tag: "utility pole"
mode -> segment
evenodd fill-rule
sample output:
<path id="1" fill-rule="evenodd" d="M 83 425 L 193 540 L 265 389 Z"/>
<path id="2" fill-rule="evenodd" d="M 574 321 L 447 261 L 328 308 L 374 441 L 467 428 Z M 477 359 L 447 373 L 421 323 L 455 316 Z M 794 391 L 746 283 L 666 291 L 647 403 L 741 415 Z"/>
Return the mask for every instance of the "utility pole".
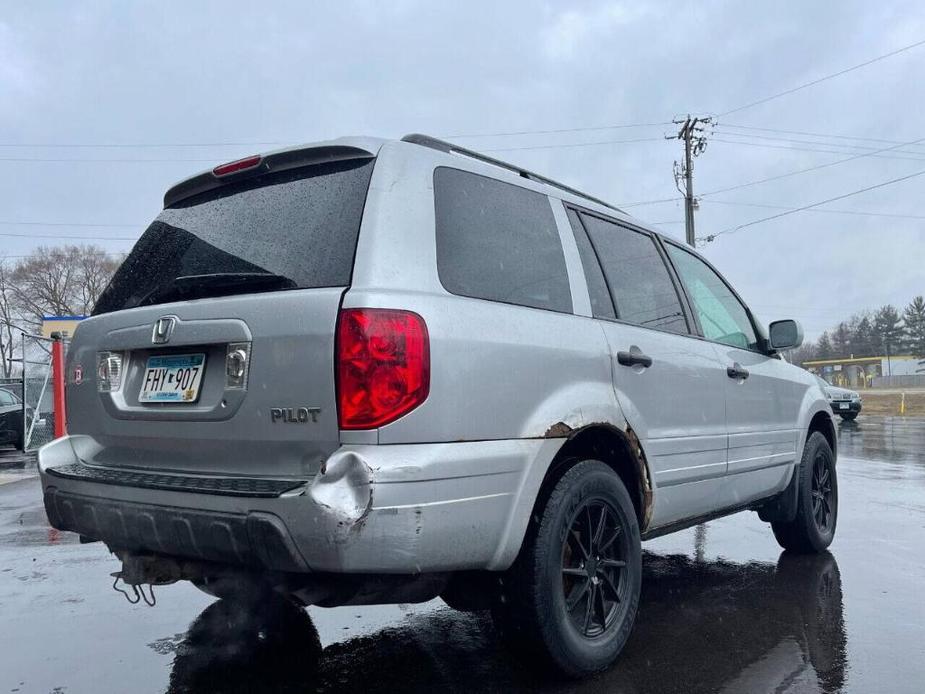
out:
<path id="1" fill-rule="evenodd" d="M 684 120 L 676 119 L 673 122 L 681 127 L 676 135 L 665 135 L 666 139 L 678 139 L 684 142 L 684 158 L 683 163 L 674 162 L 674 174 L 676 185 L 685 199 L 685 226 L 686 242 L 690 247 L 695 247 L 695 235 L 694 212 L 697 206 L 697 201 L 693 193 L 693 159 L 705 150 L 707 142 L 706 127 L 712 125 L 712 117 L 692 117 L 688 114 Z M 681 187 L 681 179 L 684 179 L 684 188 Z"/>

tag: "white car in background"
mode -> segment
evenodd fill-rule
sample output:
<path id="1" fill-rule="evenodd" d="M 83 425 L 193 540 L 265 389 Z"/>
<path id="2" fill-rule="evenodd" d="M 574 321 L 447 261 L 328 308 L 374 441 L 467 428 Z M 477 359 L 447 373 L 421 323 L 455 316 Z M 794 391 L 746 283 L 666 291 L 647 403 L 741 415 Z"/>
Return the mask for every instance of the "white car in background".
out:
<path id="1" fill-rule="evenodd" d="M 851 421 L 857 418 L 862 408 L 862 400 L 858 392 L 832 385 L 817 375 L 816 377 L 834 413 L 842 417 L 843 420 Z"/>

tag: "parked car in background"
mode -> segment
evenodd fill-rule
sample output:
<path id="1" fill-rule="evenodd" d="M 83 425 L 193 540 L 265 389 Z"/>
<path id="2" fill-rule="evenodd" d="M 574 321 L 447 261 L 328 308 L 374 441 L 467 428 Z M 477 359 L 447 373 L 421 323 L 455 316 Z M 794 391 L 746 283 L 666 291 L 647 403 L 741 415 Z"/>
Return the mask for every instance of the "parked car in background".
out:
<path id="1" fill-rule="evenodd" d="M 823 390 L 825 394 L 833 413 L 838 414 L 843 420 L 850 421 L 856 419 L 862 409 L 862 400 L 858 392 L 832 385 L 817 375 L 816 378 Z"/>
<path id="2" fill-rule="evenodd" d="M 411 134 L 400 141 L 347 138 L 232 161 L 177 184 L 165 194 L 165 209 L 144 233 L 72 340 L 66 364 L 69 435 L 42 448 L 38 459 L 50 524 L 106 543 L 124 563 L 118 578 L 134 586 L 187 579 L 209 594 L 237 599 L 272 590 L 304 605 L 336 606 L 443 599 L 458 610 L 490 609 L 504 637 L 571 676 L 598 672 L 614 661 L 632 630 L 639 602 L 642 565 L 640 542 L 736 512 L 756 510 L 786 550 L 820 553 L 833 541 L 837 521 L 836 430 L 828 404 L 809 373 L 779 358 L 802 342 L 802 329 L 790 319 L 759 326 L 743 300 L 702 256 L 606 203 L 528 171 L 429 137 Z"/>
<path id="3" fill-rule="evenodd" d="M 32 420 L 32 408 L 24 408 L 22 401 L 12 390 L 5 388 L 0 388 L 0 445 L 6 445 L 11 444 L 21 450 L 23 446 L 24 427 Z M 26 414 L 26 424 L 23 420 L 24 410 Z"/>

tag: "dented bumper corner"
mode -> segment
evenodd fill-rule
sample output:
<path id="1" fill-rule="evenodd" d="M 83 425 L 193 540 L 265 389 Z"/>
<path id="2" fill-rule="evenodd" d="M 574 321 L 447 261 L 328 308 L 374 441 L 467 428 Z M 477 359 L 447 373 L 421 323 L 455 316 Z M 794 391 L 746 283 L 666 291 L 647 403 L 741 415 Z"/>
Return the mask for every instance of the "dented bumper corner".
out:
<path id="1" fill-rule="evenodd" d="M 531 504 L 520 502 L 536 483 L 562 441 L 524 440 L 381 446 L 345 445 L 329 456 L 317 475 L 296 481 L 195 476 L 131 470 L 122 484 L 120 475 L 129 468 L 87 466 L 77 457 L 71 436 L 43 447 L 38 456 L 47 513 L 53 526 L 104 541 L 112 548 L 289 572 L 412 573 L 474 569 L 503 569 L 512 562 L 518 552 Z M 276 490 L 258 496 L 249 489 Z M 82 468 L 92 468 L 92 475 L 79 475 Z"/>

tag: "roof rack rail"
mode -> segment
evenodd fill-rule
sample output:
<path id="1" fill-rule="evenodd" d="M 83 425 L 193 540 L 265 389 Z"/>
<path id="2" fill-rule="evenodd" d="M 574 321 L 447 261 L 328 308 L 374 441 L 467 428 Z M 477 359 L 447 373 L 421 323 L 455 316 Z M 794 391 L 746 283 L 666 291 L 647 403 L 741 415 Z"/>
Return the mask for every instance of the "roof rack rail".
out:
<path id="1" fill-rule="evenodd" d="M 464 148 L 446 141 L 423 134 L 414 133 L 403 136 L 401 141 L 416 144 L 447 153 L 457 153 L 507 170 L 529 180 L 549 185 L 604 206 L 624 214 L 624 211 L 609 203 L 554 180 L 495 158 Z"/>

